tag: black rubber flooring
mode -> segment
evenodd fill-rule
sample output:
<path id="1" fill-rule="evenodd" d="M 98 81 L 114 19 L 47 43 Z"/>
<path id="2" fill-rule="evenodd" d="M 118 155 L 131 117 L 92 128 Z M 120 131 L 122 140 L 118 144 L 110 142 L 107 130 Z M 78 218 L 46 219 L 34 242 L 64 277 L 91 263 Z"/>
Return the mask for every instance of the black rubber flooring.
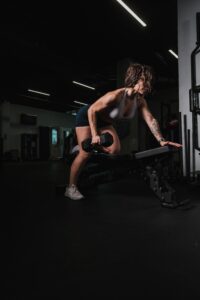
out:
<path id="1" fill-rule="evenodd" d="M 34 162 L 14 163 L 4 162 L 1 167 L 1 206 L 2 236 L 1 236 L 3 284 L 5 290 L 4 299 L 102 299 L 146 299 L 152 297 L 159 299 L 198 299 L 200 295 L 199 281 L 200 275 L 200 199 L 198 186 L 179 186 L 179 192 L 190 197 L 191 205 L 189 209 L 168 209 L 161 207 L 160 203 L 149 188 L 140 179 L 127 178 L 101 185 L 84 191 L 86 198 L 81 201 L 73 201 L 66 198 L 61 194 L 56 194 L 56 185 L 64 183 L 68 171 L 61 160 L 51 162 Z"/>

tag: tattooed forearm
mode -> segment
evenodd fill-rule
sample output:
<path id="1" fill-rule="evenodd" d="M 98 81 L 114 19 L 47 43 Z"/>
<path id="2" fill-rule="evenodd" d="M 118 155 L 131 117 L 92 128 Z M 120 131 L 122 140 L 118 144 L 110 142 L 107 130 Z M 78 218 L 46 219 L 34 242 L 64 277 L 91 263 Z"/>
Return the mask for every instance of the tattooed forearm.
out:
<path id="1" fill-rule="evenodd" d="M 154 136 L 158 141 L 163 137 L 161 132 L 160 129 L 159 125 L 156 119 L 152 119 L 151 124 L 150 122 L 149 127 L 151 131 Z"/>

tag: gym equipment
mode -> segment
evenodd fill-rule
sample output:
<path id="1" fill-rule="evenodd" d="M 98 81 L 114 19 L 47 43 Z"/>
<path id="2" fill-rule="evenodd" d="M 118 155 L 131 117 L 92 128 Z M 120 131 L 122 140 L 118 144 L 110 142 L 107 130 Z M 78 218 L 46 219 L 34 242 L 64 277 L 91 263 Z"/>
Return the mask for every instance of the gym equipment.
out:
<path id="1" fill-rule="evenodd" d="M 172 158 L 171 155 L 179 150 L 173 147 L 168 146 L 164 146 L 140 152 L 123 155 L 111 155 L 103 153 L 97 153 L 93 155 L 92 160 L 81 176 L 81 179 L 79 183 L 81 188 L 85 188 L 127 177 L 133 177 L 139 175 L 146 183 L 157 197 L 160 199 L 161 206 L 168 208 L 175 208 L 186 205 L 191 201 L 187 198 L 182 199 L 176 192 L 176 189 L 170 184 L 170 162 Z"/>
<path id="2" fill-rule="evenodd" d="M 100 144 L 91 144 L 92 139 L 90 138 L 87 139 L 83 141 L 81 145 L 82 145 L 82 149 L 87 152 L 98 151 L 98 149 L 101 147 L 99 146 L 108 147 L 113 144 L 113 138 L 111 134 L 107 132 L 106 132 L 100 135 Z"/>
<path id="3" fill-rule="evenodd" d="M 96 153 L 94 152 L 80 176 L 79 183 L 80 188 L 90 188 L 94 186 L 127 177 L 132 177 L 134 181 L 134 176 L 138 178 L 138 176 L 144 181 L 159 199 L 162 207 L 169 208 L 175 208 L 186 205 L 191 201 L 188 199 L 178 195 L 175 188 L 170 184 L 170 166 L 172 159 L 172 155 L 176 152 L 181 150 L 170 146 L 165 146 L 144 151 L 122 155 L 112 155 L 104 153 Z M 64 193 L 65 186 L 57 186 L 57 192 L 61 192 Z"/>
<path id="4" fill-rule="evenodd" d="M 176 189 L 171 186 L 170 181 L 170 177 L 169 166 L 172 154 L 178 151 L 178 149 L 173 148 L 169 146 L 162 147 L 156 148 L 141 152 L 135 154 L 135 158 L 140 161 L 140 173 L 145 181 L 146 181 L 151 189 L 160 200 L 162 206 L 169 208 L 176 208 L 188 204 L 190 201 L 188 197 L 183 199 L 176 193 Z"/>
<path id="5" fill-rule="evenodd" d="M 187 153 L 187 150 L 185 151 L 186 169 L 187 176 L 188 180 L 193 181 L 198 180 L 198 174 L 199 170 L 196 170 L 196 153 L 200 154 L 200 126 L 199 122 L 200 118 L 200 85 L 198 80 L 197 71 L 199 70 L 198 65 L 199 56 L 200 50 L 200 28 L 199 30 L 200 22 L 200 12 L 196 12 L 196 31 L 197 35 L 196 46 L 194 50 L 192 51 L 191 56 L 191 88 L 189 91 L 189 99 L 190 111 L 192 115 L 192 136 L 191 134 L 192 142 L 192 147 L 191 151 L 192 161 L 192 172 L 190 172 L 190 162 L 187 158 L 187 154 L 190 158 L 189 154 L 191 153 Z M 189 136 L 190 138 L 190 133 L 188 132 L 187 146 L 191 146 L 188 144 L 190 143 Z"/>

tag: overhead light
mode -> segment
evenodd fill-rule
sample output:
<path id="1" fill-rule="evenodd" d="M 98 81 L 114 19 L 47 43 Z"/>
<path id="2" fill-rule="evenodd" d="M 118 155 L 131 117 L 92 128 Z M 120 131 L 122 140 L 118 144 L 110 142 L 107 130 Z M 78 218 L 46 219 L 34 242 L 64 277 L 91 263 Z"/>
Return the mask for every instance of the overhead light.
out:
<path id="1" fill-rule="evenodd" d="M 95 88 L 81 83 L 76 81 L 72 81 L 73 83 L 79 85 L 90 89 L 95 90 Z"/>
<path id="2" fill-rule="evenodd" d="M 43 92 L 30 89 L 28 89 L 28 91 L 34 93 L 43 95 L 47 96 L 51 96 L 50 95 L 49 93 L 45 93 Z"/>
<path id="3" fill-rule="evenodd" d="M 169 49 L 168 51 L 176 58 L 178 59 L 178 56 L 173 50 Z"/>
<path id="4" fill-rule="evenodd" d="M 80 102 L 75 100 L 74 103 L 77 103 L 83 105 L 89 105 L 83 102 Z"/>
<path id="5" fill-rule="evenodd" d="M 116 0 L 123 8 L 124 6 L 124 10 L 125 8 L 140 24 L 144 27 L 148 26 L 147 25 L 144 21 L 140 20 L 142 19 L 140 18 L 135 14 L 137 13 L 132 12 L 134 11 L 130 9 L 124 2 L 120 0 Z"/>

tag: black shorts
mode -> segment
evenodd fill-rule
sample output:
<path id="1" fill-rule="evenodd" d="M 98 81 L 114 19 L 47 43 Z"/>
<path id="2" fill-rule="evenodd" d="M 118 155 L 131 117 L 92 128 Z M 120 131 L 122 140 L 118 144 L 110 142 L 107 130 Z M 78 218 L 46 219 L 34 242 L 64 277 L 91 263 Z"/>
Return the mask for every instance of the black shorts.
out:
<path id="1" fill-rule="evenodd" d="M 88 117 L 88 110 L 90 106 L 91 105 L 86 105 L 82 107 L 81 107 L 77 113 L 76 118 L 75 127 L 79 127 L 90 126 L 89 124 Z M 111 123 L 104 121 L 97 117 L 97 128 L 101 128 L 107 126 L 112 125 Z"/>

